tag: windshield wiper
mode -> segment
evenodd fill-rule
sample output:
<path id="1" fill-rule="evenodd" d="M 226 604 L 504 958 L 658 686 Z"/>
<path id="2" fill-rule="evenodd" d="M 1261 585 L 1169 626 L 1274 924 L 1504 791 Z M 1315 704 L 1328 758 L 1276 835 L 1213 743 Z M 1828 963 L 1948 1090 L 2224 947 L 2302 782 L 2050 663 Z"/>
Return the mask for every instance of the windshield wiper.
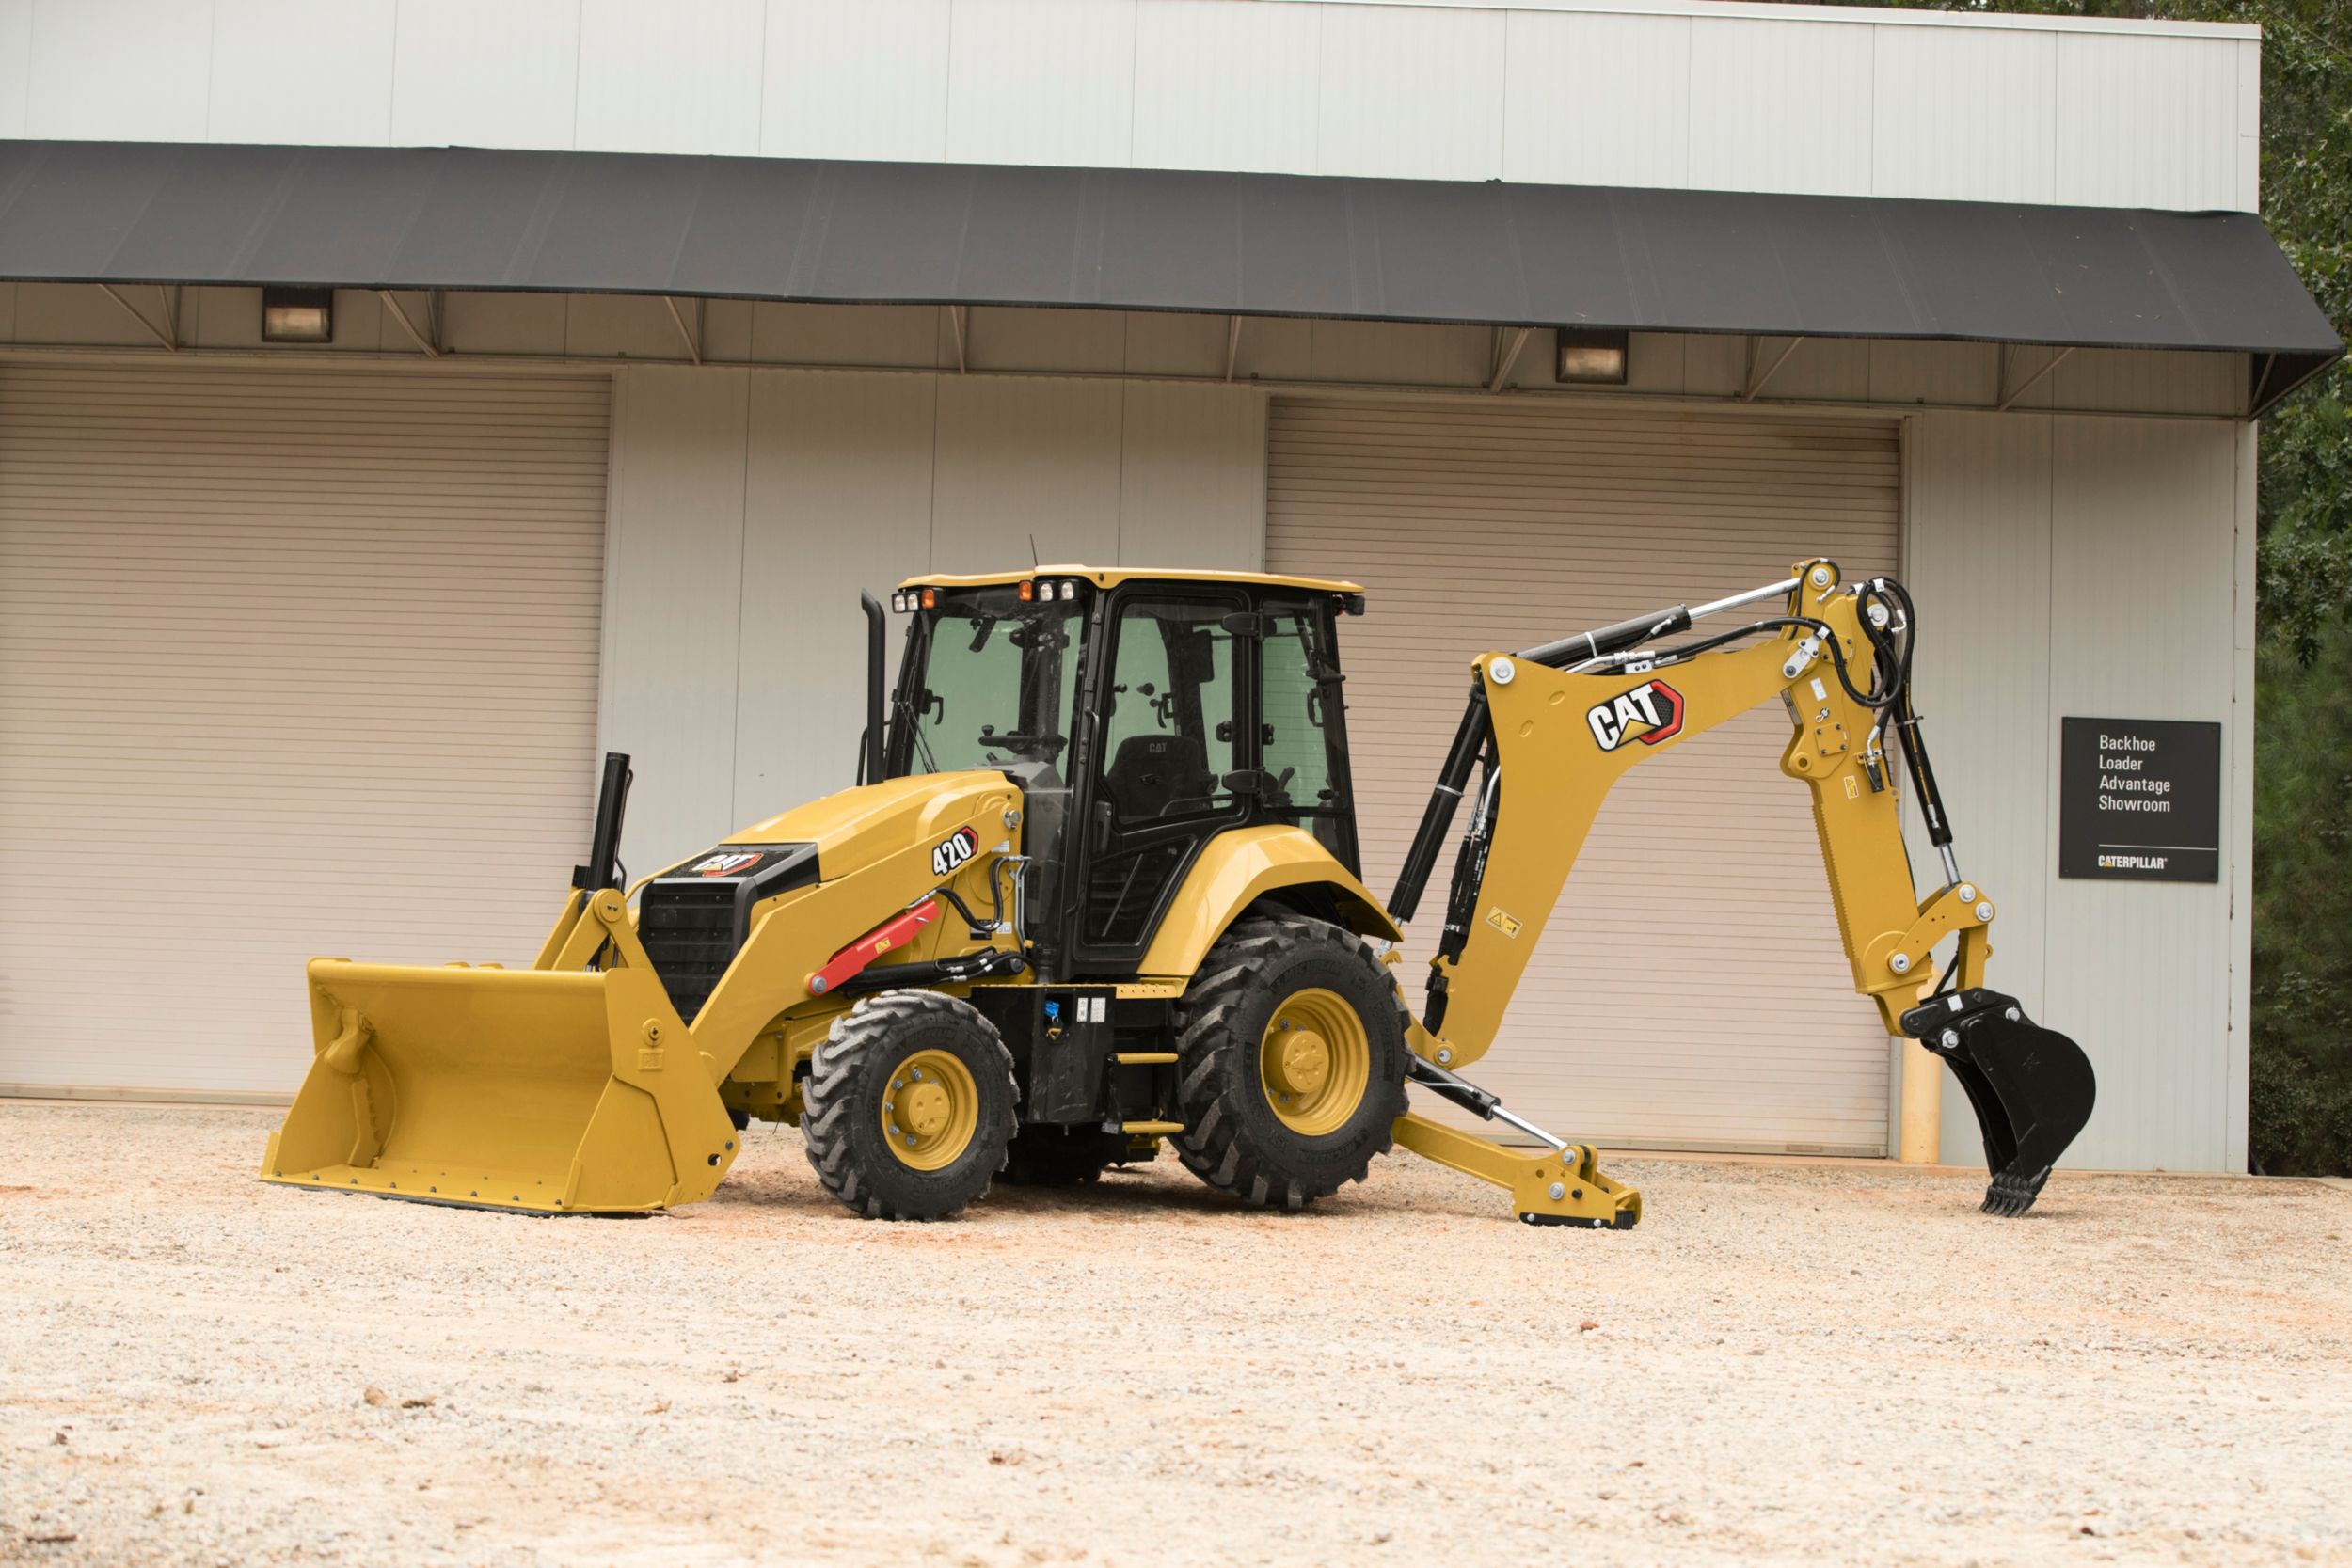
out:
<path id="1" fill-rule="evenodd" d="M 935 773 L 941 771 L 923 731 L 920 718 L 903 695 L 894 692 L 892 700 L 896 708 L 904 719 L 914 747 L 920 753 L 925 772 Z"/>

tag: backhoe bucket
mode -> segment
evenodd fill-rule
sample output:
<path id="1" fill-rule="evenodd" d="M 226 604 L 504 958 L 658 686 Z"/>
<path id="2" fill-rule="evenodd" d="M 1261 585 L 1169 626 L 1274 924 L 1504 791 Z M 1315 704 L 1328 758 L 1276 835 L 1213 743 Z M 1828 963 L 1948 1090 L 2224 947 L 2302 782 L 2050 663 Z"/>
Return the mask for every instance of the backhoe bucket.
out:
<path id="1" fill-rule="evenodd" d="M 738 1140 L 707 1066 L 651 972 L 625 969 L 600 973 L 384 966 L 319 958 L 308 967 L 317 1056 L 281 1130 L 269 1140 L 262 1180 L 422 1201 L 552 1212 L 644 1211 L 707 1197 L 734 1161 Z"/>
<path id="2" fill-rule="evenodd" d="M 1978 988 L 1938 997 L 1904 1014 L 1903 1028 L 1949 1065 L 1977 1114 L 1992 1180 L 1981 1210 L 2009 1217 L 2024 1213 L 2034 1203 L 2057 1160 L 2089 1121 L 2095 1101 L 2095 1075 L 2086 1053 L 2069 1037 L 2032 1023 L 2013 998 Z"/>

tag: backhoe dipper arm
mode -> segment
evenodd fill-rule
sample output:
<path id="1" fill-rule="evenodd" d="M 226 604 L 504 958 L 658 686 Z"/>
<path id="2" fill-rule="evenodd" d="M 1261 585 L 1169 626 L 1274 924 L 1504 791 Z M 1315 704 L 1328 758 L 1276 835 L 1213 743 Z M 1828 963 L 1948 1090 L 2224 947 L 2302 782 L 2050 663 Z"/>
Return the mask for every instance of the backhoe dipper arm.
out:
<path id="1" fill-rule="evenodd" d="M 1983 1121 L 1996 1182 L 1987 1207 L 2019 1212 L 2090 1111 L 2090 1069 L 2071 1041 L 2026 1022 L 2013 999 L 1982 990 L 1994 905 L 1981 889 L 1958 878 L 1946 820 L 1908 702 L 1908 597 L 1886 578 L 1846 588 L 1832 562 L 1803 562 L 1792 579 L 1692 610 L 1682 607 L 1513 656 L 1491 652 L 1474 660 L 1472 700 L 1391 907 L 1400 920 L 1409 916 L 1458 798 L 1472 800 L 1422 1020 L 1407 1035 L 1416 1056 L 1452 1072 L 1486 1054 L 1609 789 L 1632 767 L 1778 695 L 1792 721 L 1780 771 L 1807 784 L 1836 912 L 1856 990 L 1874 1001 L 1889 1034 L 1915 1037 L 1952 1065 Z M 1913 881 L 1884 738 L 1899 734 L 1947 879 L 1922 900 Z M 1785 595 L 1785 610 L 1762 622 L 1661 652 L 1643 645 L 1724 609 Z M 1930 998 L 1931 949 L 1957 935 L 1955 959 Z M 1467 758 L 1483 760 L 1486 776 L 1470 789 Z M 1468 1104 L 1430 1073 L 1427 1087 Z M 1773 634 L 1744 647 L 1719 646 L 1762 632 Z"/>

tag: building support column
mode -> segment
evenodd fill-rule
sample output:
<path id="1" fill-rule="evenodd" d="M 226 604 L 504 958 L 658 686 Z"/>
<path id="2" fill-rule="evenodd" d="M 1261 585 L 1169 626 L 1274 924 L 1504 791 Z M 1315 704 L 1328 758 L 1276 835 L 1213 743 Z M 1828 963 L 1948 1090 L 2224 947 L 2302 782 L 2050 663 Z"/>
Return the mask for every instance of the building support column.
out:
<path id="1" fill-rule="evenodd" d="M 1940 1162 L 1940 1134 L 1943 1063 L 1916 1040 L 1905 1039 L 1900 1044 L 1899 1160 L 1909 1164 L 1932 1164 Z"/>

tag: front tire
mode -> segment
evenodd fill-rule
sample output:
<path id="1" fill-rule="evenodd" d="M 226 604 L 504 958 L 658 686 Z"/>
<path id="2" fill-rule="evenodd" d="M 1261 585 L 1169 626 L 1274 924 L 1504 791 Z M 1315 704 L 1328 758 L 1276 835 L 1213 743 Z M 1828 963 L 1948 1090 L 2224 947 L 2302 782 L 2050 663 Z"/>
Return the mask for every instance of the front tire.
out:
<path id="1" fill-rule="evenodd" d="M 809 1161 L 825 1188 L 853 1212 L 867 1219 L 930 1220 L 951 1217 L 986 1192 L 1014 1132 L 1017 1089 L 1009 1055 L 995 1029 L 969 1003 L 934 992 L 909 989 L 863 999 L 836 1020 L 812 1059 L 801 1123 Z"/>
<path id="2" fill-rule="evenodd" d="M 1283 912 L 1245 916 L 1214 946 L 1178 1006 L 1179 1102 L 1187 1131 L 1173 1141 L 1184 1164 L 1204 1181 L 1254 1206 L 1296 1210 L 1366 1176 L 1372 1159 L 1391 1148 L 1392 1122 L 1406 1111 L 1406 1014 L 1388 971 L 1359 938 L 1330 923 Z"/>

